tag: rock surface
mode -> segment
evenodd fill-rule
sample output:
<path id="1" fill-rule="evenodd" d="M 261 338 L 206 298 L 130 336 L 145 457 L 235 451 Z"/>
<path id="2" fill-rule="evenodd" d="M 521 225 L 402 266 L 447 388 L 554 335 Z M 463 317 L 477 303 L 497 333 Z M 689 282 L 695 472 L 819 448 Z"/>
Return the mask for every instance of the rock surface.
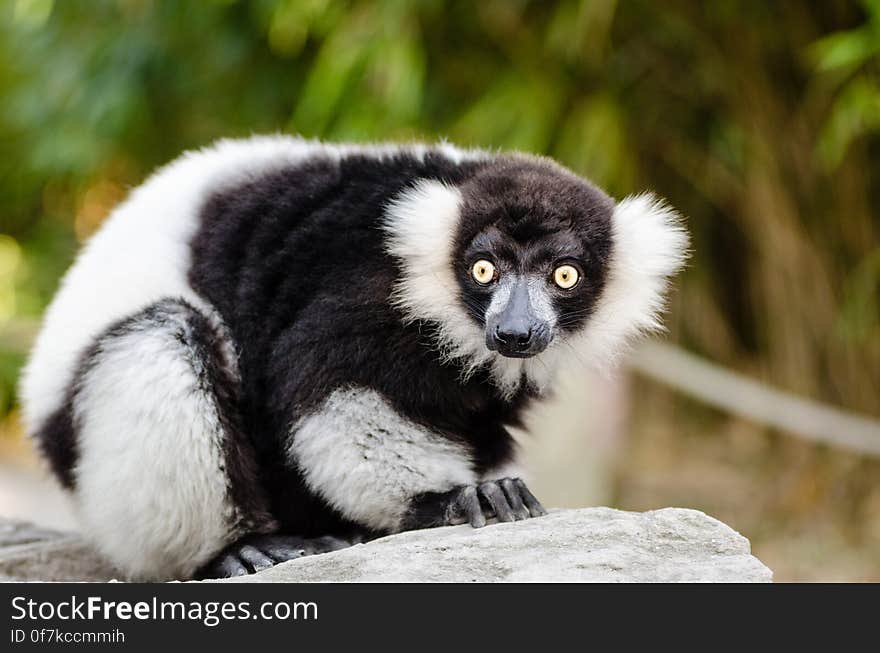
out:
<path id="1" fill-rule="evenodd" d="M 749 541 L 720 522 L 698 511 L 672 508 L 642 513 L 625 512 L 606 508 L 555 511 L 545 517 L 507 524 L 496 524 L 477 530 L 464 526 L 401 533 L 336 552 L 296 560 L 232 582 L 708 582 L 771 582 L 773 573 L 750 553 Z M 78 536 L 39 529 L 19 522 L 0 522 L 0 580 L 109 580 L 116 576 L 111 568 L 89 549 Z"/>
<path id="2" fill-rule="evenodd" d="M 31 581 L 104 581 L 114 579 L 118 574 L 77 535 L 44 529 L 24 522 L 0 520 L 0 581 L 16 580 Z"/>

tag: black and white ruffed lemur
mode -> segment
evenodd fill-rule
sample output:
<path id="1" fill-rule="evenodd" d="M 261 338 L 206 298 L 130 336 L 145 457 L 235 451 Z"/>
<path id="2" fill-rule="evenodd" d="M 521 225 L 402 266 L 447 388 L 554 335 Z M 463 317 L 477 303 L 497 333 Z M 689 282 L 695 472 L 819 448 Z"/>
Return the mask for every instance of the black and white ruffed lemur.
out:
<path id="1" fill-rule="evenodd" d="M 75 504 L 84 532 L 127 578 L 147 580 L 245 574 L 303 554 L 327 551 L 377 535 L 437 525 L 519 520 L 545 512 L 514 470 L 515 444 L 505 426 L 517 424 L 525 407 L 548 390 L 561 363 L 572 360 L 607 368 L 639 333 L 658 328 L 668 278 L 681 267 L 688 239 L 674 211 L 649 194 L 614 201 L 597 187 L 545 158 L 459 149 L 449 145 L 334 145 L 281 136 L 228 141 L 181 156 L 134 190 L 83 248 L 49 308 L 20 387 L 26 426 Z"/>

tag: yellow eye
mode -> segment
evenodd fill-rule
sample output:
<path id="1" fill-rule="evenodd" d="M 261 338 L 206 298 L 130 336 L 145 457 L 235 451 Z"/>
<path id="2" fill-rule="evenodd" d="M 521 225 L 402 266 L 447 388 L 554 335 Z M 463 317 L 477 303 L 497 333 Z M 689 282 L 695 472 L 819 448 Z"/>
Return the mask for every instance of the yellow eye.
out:
<path id="1" fill-rule="evenodd" d="M 579 282 L 579 273 L 576 268 L 570 265 L 562 265 L 554 270 L 554 281 L 561 289 L 571 289 Z"/>
<path id="2" fill-rule="evenodd" d="M 491 283 L 495 278 L 495 266 L 489 260 L 479 260 L 472 266 L 472 277 L 479 283 L 485 285 Z"/>

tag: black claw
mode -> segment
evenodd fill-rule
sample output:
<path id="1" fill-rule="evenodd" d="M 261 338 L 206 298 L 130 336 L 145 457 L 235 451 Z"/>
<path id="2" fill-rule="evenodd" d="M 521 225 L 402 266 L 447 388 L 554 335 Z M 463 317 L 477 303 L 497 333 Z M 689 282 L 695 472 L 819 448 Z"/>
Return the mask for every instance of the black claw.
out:
<path id="1" fill-rule="evenodd" d="M 276 562 L 275 560 L 253 546 L 249 545 L 244 545 L 238 552 L 239 558 L 250 567 L 254 573 L 273 566 Z"/>
<path id="2" fill-rule="evenodd" d="M 458 500 L 462 510 L 463 514 L 470 525 L 475 528 L 480 528 L 486 525 L 486 519 L 482 510 L 476 488 L 472 486 L 467 486 L 462 489 Z"/>
<path id="3" fill-rule="evenodd" d="M 530 491 L 522 480 L 517 478 L 518 479 L 514 479 L 514 483 L 519 491 L 521 497 L 529 511 L 532 517 L 539 517 L 547 514 L 545 509 Z"/>
<path id="4" fill-rule="evenodd" d="M 262 550 L 277 563 L 285 562 L 291 560 L 307 555 L 307 552 L 299 546 L 281 543 L 266 544 Z"/>
<path id="5" fill-rule="evenodd" d="M 229 578 L 239 576 L 247 575 L 249 572 L 239 559 L 232 553 L 225 554 L 211 566 L 209 571 L 212 577 Z"/>
<path id="6" fill-rule="evenodd" d="M 530 517 L 530 513 L 524 504 L 519 491 L 513 479 L 506 478 L 499 482 L 503 490 L 513 512 L 517 520 L 522 520 Z"/>
<path id="7" fill-rule="evenodd" d="M 513 512 L 502 490 L 499 486 L 497 482 L 492 481 L 481 484 L 478 488 L 480 493 L 489 503 L 497 519 L 502 522 L 509 522 L 516 521 Z"/>

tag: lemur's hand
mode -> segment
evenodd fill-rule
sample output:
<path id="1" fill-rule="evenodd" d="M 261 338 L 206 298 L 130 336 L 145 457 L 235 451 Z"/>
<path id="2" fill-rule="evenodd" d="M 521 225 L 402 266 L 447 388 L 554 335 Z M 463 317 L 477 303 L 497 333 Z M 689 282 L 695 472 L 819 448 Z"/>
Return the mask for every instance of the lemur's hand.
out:
<path id="1" fill-rule="evenodd" d="M 486 481 L 476 485 L 464 485 L 443 493 L 427 493 L 415 498 L 404 522 L 404 529 L 411 529 L 468 523 L 475 528 L 485 527 L 487 519 L 496 518 L 502 522 L 510 522 L 545 515 L 546 511 L 520 478 L 505 478 L 492 481 Z"/>

